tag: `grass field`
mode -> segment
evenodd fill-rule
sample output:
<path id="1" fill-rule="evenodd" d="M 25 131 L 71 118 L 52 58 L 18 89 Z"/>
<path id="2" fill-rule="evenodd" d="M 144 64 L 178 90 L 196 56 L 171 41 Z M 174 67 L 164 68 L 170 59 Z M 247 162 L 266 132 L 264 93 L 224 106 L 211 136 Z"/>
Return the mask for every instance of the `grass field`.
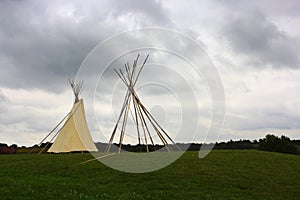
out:
<path id="1" fill-rule="evenodd" d="M 117 171 L 109 168 L 99 162 L 95 161 L 80 165 L 75 164 L 92 158 L 91 154 L 63 154 L 59 155 L 51 154 L 36 155 L 32 154 L 0 155 L 0 199 L 83 199 L 300 199 L 300 156 L 256 151 L 215 150 L 203 159 L 198 159 L 198 152 L 188 152 L 175 162 L 166 168 L 153 172 L 141 174 L 131 174 Z"/>

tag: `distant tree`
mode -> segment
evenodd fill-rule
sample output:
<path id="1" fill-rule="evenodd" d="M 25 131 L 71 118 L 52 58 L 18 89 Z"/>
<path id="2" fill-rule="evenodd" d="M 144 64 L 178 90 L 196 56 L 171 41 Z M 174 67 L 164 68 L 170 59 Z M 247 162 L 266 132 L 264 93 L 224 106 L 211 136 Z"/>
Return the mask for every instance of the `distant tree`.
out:
<path id="1" fill-rule="evenodd" d="M 296 146 L 295 145 L 288 137 L 282 135 L 280 138 L 274 135 L 270 134 L 269 134 L 265 136 L 265 138 L 259 140 L 259 145 L 258 149 L 260 150 L 285 153 L 297 154 L 299 153 Z"/>
<path id="2" fill-rule="evenodd" d="M 17 150 L 18 149 L 13 146 L 13 145 L 9 147 L 7 144 L 4 144 L 0 143 L 0 154 L 15 154 Z"/>
<path id="3" fill-rule="evenodd" d="M 4 143 L 0 143 L 0 147 L 7 147 L 8 145 Z"/>
<path id="4" fill-rule="evenodd" d="M 235 141 L 231 140 L 227 142 L 224 142 L 216 143 L 214 149 L 242 149 L 240 150 L 245 149 L 255 149 L 256 147 L 254 143 L 253 143 L 249 140 L 241 140 Z"/>
<path id="5" fill-rule="evenodd" d="M 256 140 L 256 139 L 251 142 L 254 144 L 258 144 L 259 143 L 258 140 Z"/>
<path id="6" fill-rule="evenodd" d="M 43 148 L 47 146 L 48 147 L 50 147 L 52 144 L 48 142 L 47 142 L 40 144 L 39 148 L 40 147 Z M 36 147 L 38 147 L 37 144 Z"/>
<path id="7" fill-rule="evenodd" d="M 17 149 L 17 144 L 12 144 L 10 147 Z"/>

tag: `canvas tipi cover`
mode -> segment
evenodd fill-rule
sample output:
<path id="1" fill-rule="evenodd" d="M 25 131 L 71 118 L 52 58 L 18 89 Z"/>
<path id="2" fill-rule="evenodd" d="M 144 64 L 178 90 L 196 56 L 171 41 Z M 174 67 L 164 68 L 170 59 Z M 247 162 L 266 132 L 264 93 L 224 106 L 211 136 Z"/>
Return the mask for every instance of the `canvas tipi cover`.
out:
<path id="1" fill-rule="evenodd" d="M 98 151 L 93 141 L 87 125 L 83 101 L 82 99 L 75 103 L 74 103 L 73 107 L 65 123 L 59 132 L 58 135 L 52 145 L 49 149 L 48 152 L 58 153 L 62 152 L 83 151 Z"/>

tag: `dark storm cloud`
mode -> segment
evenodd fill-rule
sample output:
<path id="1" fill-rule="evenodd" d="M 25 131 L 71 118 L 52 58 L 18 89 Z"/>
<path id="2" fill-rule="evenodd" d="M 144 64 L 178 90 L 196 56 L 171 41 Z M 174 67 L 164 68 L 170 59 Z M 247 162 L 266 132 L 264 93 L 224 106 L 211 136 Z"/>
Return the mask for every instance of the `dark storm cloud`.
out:
<path id="1" fill-rule="evenodd" d="M 300 45 L 299 38 L 289 36 L 284 32 L 279 30 L 277 26 L 266 19 L 266 17 L 260 12 L 256 10 L 245 10 L 231 15 L 225 24 L 223 31 L 224 38 L 228 41 L 233 50 L 234 54 L 245 56 L 245 63 L 258 67 L 271 65 L 274 68 L 299 68 L 300 64 L 300 58 L 298 53 L 300 49 Z"/>
<path id="2" fill-rule="evenodd" d="M 61 21 L 54 24 L 47 13 L 47 6 L 38 4 L 29 3 L 26 1 L 12 1 L 10 2 L 2 2 L 0 7 L 1 19 L 0 24 L 1 28 L 0 35 L 0 45 L 1 47 L 0 54 L 2 61 L 0 66 L 3 72 L 0 76 L 0 85 L 15 88 L 48 88 L 58 90 L 61 88 L 61 83 L 66 83 L 66 77 L 73 77 L 81 62 L 87 54 L 96 43 L 95 39 L 83 36 L 79 28 L 74 26 L 71 21 Z M 70 28 L 67 31 L 66 27 Z"/>
<path id="3" fill-rule="evenodd" d="M 1 18 L 0 23 L 0 67 L 1 71 L 0 78 L 0 85 L 12 88 L 41 88 L 59 91 L 67 87 L 66 80 L 69 77 L 74 78 L 81 63 L 91 50 L 100 42 L 112 35 L 124 30 L 124 25 L 131 22 L 122 22 L 123 28 L 119 26 L 117 18 L 128 13 L 136 15 L 135 11 L 142 14 L 146 17 L 150 24 L 166 23 L 168 20 L 162 9 L 161 4 L 157 1 L 151 1 L 142 3 L 139 1 L 104 2 L 104 4 L 92 2 L 89 4 L 77 2 L 69 5 L 59 4 L 55 1 L 51 2 L 17 1 L 2 1 L 0 4 L 0 14 Z M 107 49 L 107 53 L 113 52 L 115 49 Z M 101 11 L 101 6 L 106 7 L 105 12 Z M 96 8 L 100 9 L 96 12 Z"/>

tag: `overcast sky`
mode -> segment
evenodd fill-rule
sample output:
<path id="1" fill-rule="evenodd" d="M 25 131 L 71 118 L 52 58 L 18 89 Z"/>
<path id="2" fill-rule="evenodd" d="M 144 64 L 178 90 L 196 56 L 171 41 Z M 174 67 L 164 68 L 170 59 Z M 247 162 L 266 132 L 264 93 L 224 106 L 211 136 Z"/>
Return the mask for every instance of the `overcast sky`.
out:
<path id="1" fill-rule="evenodd" d="M 224 87 L 226 102 L 226 118 L 222 134 L 218 141 L 225 141 L 231 139 L 258 139 L 269 133 L 287 136 L 294 139 L 300 139 L 300 25 L 300 1 L 276 1 L 270 0 L 258 1 L 182 1 L 177 0 L 163 1 L 141 1 L 137 0 L 107 1 L 4 1 L 0 2 L 0 143 L 24 145 L 32 145 L 39 142 L 71 108 L 74 98 L 67 81 L 68 78 L 75 78 L 80 65 L 93 48 L 111 36 L 127 31 L 145 27 L 159 27 L 179 32 L 196 41 L 210 59 L 219 72 Z M 195 91 L 200 98 L 196 98 L 200 114 L 195 114 L 193 107 L 186 108 L 188 118 L 181 119 L 180 109 L 176 103 L 176 96 L 184 95 L 187 86 L 178 74 L 180 60 L 173 58 L 163 65 L 176 66 L 172 69 L 152 64 L 161 60 L 155 60 L 155 52 L 150 53 L 150 63 L 141 74 L 138 92 L 145 103 L 163 125 L 172 133 L 178 129 L 177 125 L 181 123 L 186 133 L 177 137 L 177 142 L 202 141 L 202 128 L 209 125 L 211 106 L 209 102 L 209 92 L 202 88 Z M 95 105 L 86 104 L 88 122 L 95 142 L 105 142 L 109 136 L 126 90 L 113 71 L 107 71 L 103 79 L 104 83 L 98 87 Z M 198 121 L 200 127 L 195 137 L 188 123 L 192 119 Z M 163 83 L 165 89 L 152 85 L 146 87 L 147 82 Z M 116 45 L 107 49 L 107 54 L 119 50 Z M 115 86 L 107 91 L 102 91 L 105 84 Z M 93 108 L 100 123 L 96 121 L 92 116 Z M 187 53 L 194 56 L 195 51 L 187 49 Z M 122 58 L 115 65 L 122 65 Z M 184 98 L 180 104 L 188 104 Z M 113 101 L 113 107 L 106 103 Z M 167 92 L 171 89 L 176 95 Z M 174 40 L 175 47 L 178 41 Z"/>

